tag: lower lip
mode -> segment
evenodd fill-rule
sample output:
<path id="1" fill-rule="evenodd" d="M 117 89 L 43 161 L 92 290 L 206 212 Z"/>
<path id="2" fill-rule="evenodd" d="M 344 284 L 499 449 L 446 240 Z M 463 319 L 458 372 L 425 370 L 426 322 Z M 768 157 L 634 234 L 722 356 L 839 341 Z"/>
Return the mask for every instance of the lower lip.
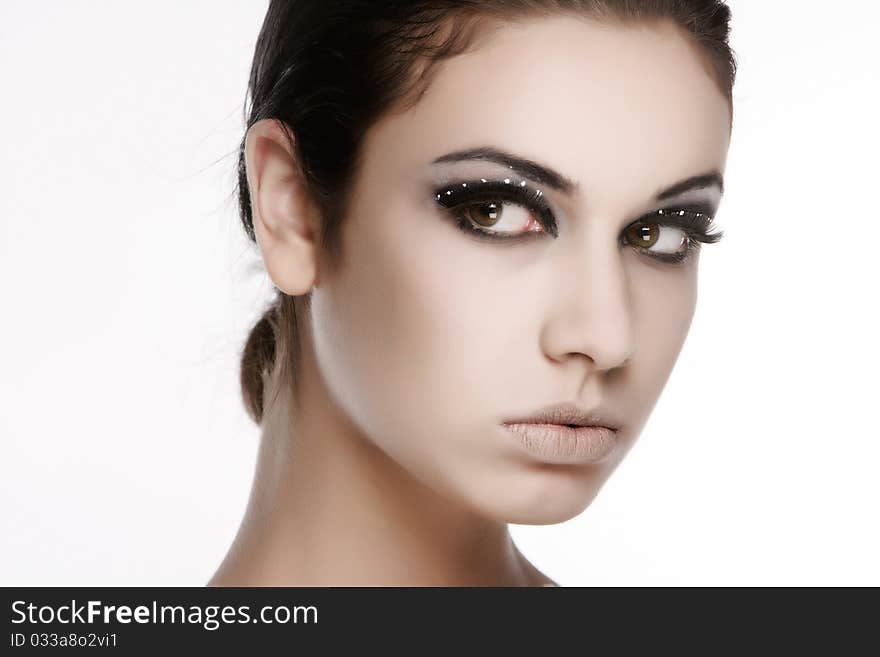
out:
<path id="1" fill-rule="evenodd" d="M 607 427 L 591 426 L 570 427 L 565 425 L 553 424 L 509 423 L 504 425 L 528 453 L 544 462 L 562 464 L 587 464 L 598 463 L 610 455 L 615 450 L 617 443 L 616 431 Z"/>

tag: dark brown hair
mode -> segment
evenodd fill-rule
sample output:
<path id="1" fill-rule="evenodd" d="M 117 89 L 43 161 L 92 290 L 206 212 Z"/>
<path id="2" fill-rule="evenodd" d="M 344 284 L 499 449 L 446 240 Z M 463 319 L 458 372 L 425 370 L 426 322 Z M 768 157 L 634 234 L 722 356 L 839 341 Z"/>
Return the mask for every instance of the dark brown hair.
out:
<path id="1" fill-rule="evenodd" d="M 329 257 L 338 258 L 339 229 L 346 212 L 347 194 L 356 171 L 360 146 L 366 130 L 391 108 L 402 111 L 415 105 L 427 88 L 436 63 L 474 47 L 489 25 L 557 12 L 580 13 L 601 21 L 635 22 L 669 19 L 679 26 L 701 50 L 731 108 L 736 61 L 729 44 L 730 10 L 722 0 L 388 0 L 271 0 L 257 41 L 249 79 L 250 108 L 245 101 L 246 128 L 263 119 L 276 119 L 284 130 L 322 215 L 321 250 Z M 246 409 L 254 421 L 261 424 L 266 402 L 267 375 L 273 374 L 275 394 L 285 385 L 294 390 L 299 353 L 297 320 L 308 307 L 310 296 L 293 297 L 276 290 L 277 296 L 250 332 L 241 355 L 240 383 Z M 243 136 L 239 148 L 237 193 L 241 220 L 248 237 L 256 243 L 247 181 Z"/>

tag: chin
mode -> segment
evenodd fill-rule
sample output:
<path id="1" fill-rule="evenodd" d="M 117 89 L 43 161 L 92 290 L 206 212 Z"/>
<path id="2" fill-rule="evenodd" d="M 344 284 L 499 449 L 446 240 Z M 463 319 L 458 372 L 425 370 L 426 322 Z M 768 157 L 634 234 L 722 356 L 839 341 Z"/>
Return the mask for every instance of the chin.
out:
<path id="1" fill-rule="evenodd" d="M 538 464 L 519 481 L 511 481 L 498 488 L 505 491 L 504 495 L 483 496 L 479 504 L 482 513 L 505 523 L 527 525 L 547 525 L 560 523 L 573 519 L 587 509 L 599 493 L 608 473 L 569 466 Z"/>

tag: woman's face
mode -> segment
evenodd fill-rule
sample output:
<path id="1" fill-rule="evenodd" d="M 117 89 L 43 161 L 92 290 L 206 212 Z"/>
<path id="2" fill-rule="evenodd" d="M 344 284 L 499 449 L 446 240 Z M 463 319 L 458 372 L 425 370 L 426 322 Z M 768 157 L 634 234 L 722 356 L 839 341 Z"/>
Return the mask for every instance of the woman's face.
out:
<path id="1" fill-rule="evenodd" d="M 682 230 L 672 225 L 626 231 L 636 220 L 659 209 L 702 207 L 712 217 L 721 198 L 717 184 L 658 200 L 658 193 L 686 179 L 724 170 L 731 126 L 728 104 L 699 55 L 671 23 L 625 27 L 560 16 L 503 26 L 473 51 L 440 64 L 430 88 L 413 109 L 386 116 L 368 133 L 348 215 L 342 229 L 343 258 L 338 269 L 320 265 L 312 300 L 311 329 L 317 366 L 336 403 L 363 435 L 422 482 L 474 510 L 504 522 L 538 524 L 565 521 L 584 510 L 636 440 L 670 374 L 689 329 L 697 296 L 698 253 L 678 264 L 660 258 L 681 251 Z M 564 401 L 620 421 L 613 451 L 600 460 L 563 463 L 526 452 L 503 423 Z M 488 158 L 494 151 L 530 161 L 560 174 L 556 181 Z M 503 188 L 493 199 L 463 196 L 496 181 Z M 460 229 L 459 222 L 510 238 L 494 239 Z M 471 160 L 449 155 L 484 148 Z M 531 200 L 510 200 L 516 191 L 526 191 Z"/>

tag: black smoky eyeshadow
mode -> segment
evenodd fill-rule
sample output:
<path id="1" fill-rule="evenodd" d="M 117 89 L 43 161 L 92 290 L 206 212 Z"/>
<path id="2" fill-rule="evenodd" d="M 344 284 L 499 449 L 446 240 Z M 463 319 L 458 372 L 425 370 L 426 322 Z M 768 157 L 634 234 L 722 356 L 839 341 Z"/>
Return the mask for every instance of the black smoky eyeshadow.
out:
<path id="1" fill-rule="evenodd" d="M 723 236 L 723 231 L 718 231 L 711 213 L 715 211 L 710 205 L 694 204 L 669 207 L 654 211 L 640 218 L 625 228 L 621 236 L 621 244 L 628 244 L 625 234 L 634 226 L 655 224 L 659 225 L 676 227 L 682 229 L 686 235 L 686 248 L 682 251 L 671 254 L 657 253 L 634 246 L 637 251 L 643 252 L 646 256 L 661 262 L 673 265 L 682 265 L 690 261 L 700 249 L 701 244 L 708 244 L 718 242 Z"/>
<path id="2" fill-rule="evenodd" d="M 434 189 L 435 199 L 442 207 L 451 210 L 486 201 L 505 201 L 520 205 L 533 212 L 546 231 L 553 237 L 558 237 L 558 229 L 555 217 L 541 190 L 533 187 L 526 181 L 509 178 L 488 180 L 482 178 L 478 179 L 452 182 Z"/>
<path id="3" fill-rule="evenodd" d="M 705 243 L 716 243 L 723 237 L 723 232 L 717 229 L 712 214 L 715 210 L 707 204 L 694 204 L 671 207 L 659 210 L 639 220 L 640 223 L 658 223 L 680 227 L 688 233 L 690 239 Z"/>
<path id="4" fill-rule="evenodd" d="M 511 202 L 532 211 L 547 233 L 558 238 L 558 229 L 556 219 L 542 192 L 527 181 L 508 178 L 490 180 L 480 178 L 449 182 L 434 189 L 435 201 L 458 220 L 457 227 L 475 237 L 497 241 L 508 241 L 539 238 L 542 234 L 533 232 L 521 235 L 507 236 L 480 229 L 458 211 L 468 206 L 489 201 Z M 665 207 L 643 216 L 628 226 L 621 235 L 634 225 L 654 223 L 678 227 L 686 232 L 691 246 L 696 247 L 698 243 L 715 243 L 723 237 L 723 231 L 718 231 L 713 219 L 716 208 L 708 202 L 698 202 Z M 651 255 L 661 261 L 678 262 L 683 256 L 663 256 Z"/>

